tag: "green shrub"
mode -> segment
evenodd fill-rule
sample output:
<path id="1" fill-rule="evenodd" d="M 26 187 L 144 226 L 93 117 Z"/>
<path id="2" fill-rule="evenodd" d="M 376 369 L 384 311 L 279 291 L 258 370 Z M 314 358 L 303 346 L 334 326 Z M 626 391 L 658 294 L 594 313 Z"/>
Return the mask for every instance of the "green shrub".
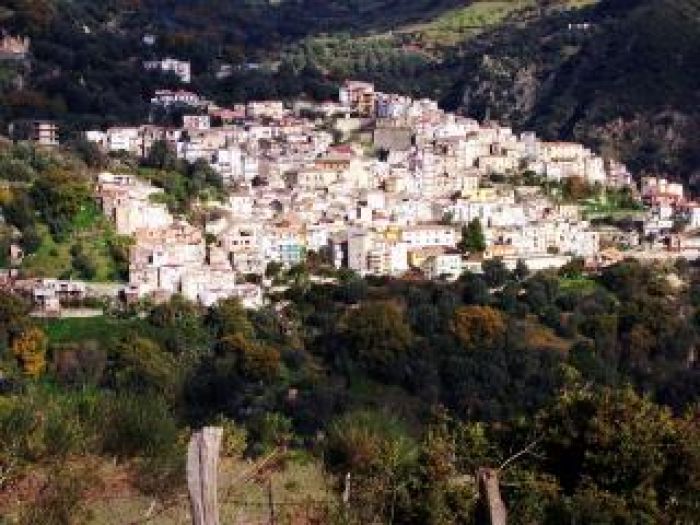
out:
<path id="1" fill-rule="evenodd" d="M 223 428 L 223 434 L 221 448 L 221 453 L 222 457 L 235 458 L 241 457 L 245 453 L 247 446 L 247 432 L 245 428 L 236 424 L 235 422 L 225 417 L 220 417 L 215 424 Z"/>
<path id="2" fill-rule="evenodd" d="M 170 414 L 166 402 L 157 396 L 149 395 L 140 396 L 125 394 L 110 399 L 105 403 L 104 412 L 106 414 L 102 447 L 105 452 L 123 459 L 137 456 L 150 457 L 156 457 L 169 451 L 178 442 L 178 430 L 175 420 Z"/>
<path id="3" fill-rule="evenodd" d="M 253 421 L 251 425 L 251 437 L 254 442 L 253 449 L 254 453 L 265 453 L 274 448 L 280 446 L 285 446 L 292 439 L 292 424 L 290 419 L 279 413 L 265 413 Z"/>

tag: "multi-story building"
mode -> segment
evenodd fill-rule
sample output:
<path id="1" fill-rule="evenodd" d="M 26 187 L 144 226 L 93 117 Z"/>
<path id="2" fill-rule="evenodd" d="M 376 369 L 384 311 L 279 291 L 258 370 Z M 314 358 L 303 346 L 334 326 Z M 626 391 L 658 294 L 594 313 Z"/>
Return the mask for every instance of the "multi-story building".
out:
<path id="1" fill-rule="evenodd" d="M 342 104 L 348 107 L 362 116 L 369 117 L 375 114 L 376 91 L 373 84 L 367 82 L 353 81 L 346 81 L 339 90 L 339 99 Z"/>
<path id="2" fill-rule="evenodd" d="M 59 145 L 58 132 L 58 127 L 56 123 L 49 121 L 34 121 L 32 124 L 32 140 L 38 145 L 44 147 L 56 147 Z"/>
<path id="3" fill-rule="evenodd" d="M 173 73 L 183 83 L 191 83 L 191 65 L 189 61 L 184 61 L 171 58 L 166 58 L 161 60 L 157 60 L 145 61 L 143 64 L 144 69 L 151 71 L 159 71 L 165 73 Z"/>

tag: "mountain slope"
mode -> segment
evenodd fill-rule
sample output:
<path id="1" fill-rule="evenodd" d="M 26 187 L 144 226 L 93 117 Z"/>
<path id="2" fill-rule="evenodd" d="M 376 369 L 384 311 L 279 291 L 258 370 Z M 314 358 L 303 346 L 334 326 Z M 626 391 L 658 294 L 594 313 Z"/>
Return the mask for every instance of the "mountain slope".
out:
<path id="1" fill-rule="evenodd" d="M 0 120 L 4 124 L 21 117 L 45 116 L 60 119 L 66 131 L 118 122 L 136 122 L 147 117 L 149 94 L 158 87 L 174 86 L 173 79 L 143 74 L 140 63 L 144 58 L 169 55 L 193 61 L 194 89 L 225 104 L 252 98 L 289 97 L 307 94 L 321 99 L 332 95 L 340 81 L 351 76 L 375 81 L 380 89 L 438 98 L 448 109 L 459 109 L 474 117 L 499 119 L 519 129 L 534 128 L 546 137 L 581 140 L 624 160 L 636 171 L 662 172 L 694 183 L 700 180 L 700 147 L 696 139 L 700 126 L 700 0 L 500 0 L 496 1 L 422 0 L 306 0 L 271 2 L 255 0 L 111 0 L 97 3 L 85 0 L 8 0 L 0 12 L 0 28 L 32 37 L 32 60 L 24 66 L 0 64 Z M 238 65 L 252 62 L 263 64 L 262 70 L 237 69 L 229 79 L 218 80 L 214 73 L 222 63 Z M 145 32 L 157 35 L 157 45 L 148 48 L 140 40 Z"/>
<path id="2" fill-rule="evenodd" d="M 577 14 L 575 19 L 552 16 L 517 29 L 492 34 L 469 58 L 467 69 L 471 75 L 460 84 L 464 97 L 461 102 L 466 112 L 510 121 L 517 126 L 533 127 L 550 138 L 574 138 L 619 155 L 637 171 L 662 172 L 694 182 L 700 174 L 700 148 L 695 138 L 700 127 L 700 5 L 697 0 L 652 0 L 632 2 L 603 2 L 593 9 Z M 586 29 L 569 29 L 569 23 L 591 25 Z"/>

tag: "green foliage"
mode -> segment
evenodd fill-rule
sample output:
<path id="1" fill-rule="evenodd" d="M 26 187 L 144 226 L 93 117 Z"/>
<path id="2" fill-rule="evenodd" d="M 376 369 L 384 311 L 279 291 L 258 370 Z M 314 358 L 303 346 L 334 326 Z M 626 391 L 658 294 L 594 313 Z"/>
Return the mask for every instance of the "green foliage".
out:
<path id="1" fill-rule="evenodd" d="M 207 200 L 222 200 L 224 196 L 224 187 L 222 177 L 211 168 L 207 162 L 201 159 L 191 164 L 178 159 L 176 153 L 170 144 L 161 140 L 154 143 L 139 172 L 141 176 L 164 190 L 163 199 L 171 211 L 177 213 L 184 213 L 190 210 L 192 203 L 198 199 Z"/>
<path id="2" fill-rule="evenodd" d="M 229 335 L 240 335 L 246 339 L 250 339 L 254 337 L 253 326 L 248 318 L 248 314 L 238 299 L 231 298 L 222 300 L 210 310 L 207 320 L 209 326 L 219 338 Z"/>
<path id="3" fill-rule="evenodd" d="M 179 171 L 181 168 L 181 164 L 174 149 L 169 143 L 164 140 L 158 140 L 153 143 L 145 160 L 145 165 L 152 168 L 165 171 Z"/>
<path id="4" fill-rule="evenodd" d="M 26 254 L 21 266 L 29 276 L 54 277 L 75 277 L 90 280 L 105 281 L 124 276 L 124 254 L 111 249 L 119 242 L 107 220 L 98 209 L 92 197 L 90 177 L 81 161 L 70 152 L 49 152 L 36 149 L 26 144 L 0 147 L 0 178 L 9 182 L 0 193 L 0 206 L 8 224 L 20 230 L 21 234 L 20 243 Z"/>
<path id="5" fill-rule="evenodd" d="M 122 392 L 136 392 L 146 394 L 157 393 L 168 399 L 172 399 L 178 392 L 179 386 L 178 373 L 175 360 L 172 355 L 165 352 L 152 340 L 140 337 L 128 337 L 116 346 L 113 357 L 107 372 L 109 382 L 115 390 Z"/>
<path id="6" fill-rule="evenodd" d="M 367 302 L 360 305 L 358 309 L 348 312 L 343 322 L 343 335 L 351 355 L 371 373 L 381 377 L 391 377 L 396 374 L 396 370 L 406 355 L 413 338 L 410 328 L 405 319 L 404 314 L 398 306 L 389 302 Z"/>
<path id="7" fill-rule="evenodd" d="M 532 5 L 532 0 L 517 0 L 515 1 L 476 1 L 464 7 L 448 11 L 424 26 L 418 28 L 417 38 L 423 42 L 447 45 L 458 43 L 492 26 L 497 25 L 510 15 Z"/>
<path id="8" fill-rule="evenodd" d="M 29 303 L 15 295 L 4 291 L 0 292 L 0 346 L 3 350 L 7 349 L 15 338 L 21 335 L 25 328 L 29 327 L 29 321 L 27 316 L 31 308 Z"/>
<path id="9" fill-rule="evenodd" d="M 97 440 L 96 436 L 101 424 L 101 415 L 98 396 L 92 390 L 75 393 L 57 393 L 38 387 L 33 387 L 21 396 L 6 397 L 0 400 L 0 435 L 5 445 L 0 455 L 3 477 L 2 483 L 12 481 L 29 463 L 59 460 L 73 454 L 79 454 L 94 450 Z"/>
<path id="10" fill-rule="evenodd" d="M 177 445 L 179 437 L 176 422 L 169 412 L 167 404 L 158 396 L 138 396 L 127 393 L 106 398 L 102 407 L 105 427 L 109 429 L 103 437 L 102 447 L 105 453 L 123 459 L 135 456 L 154 458 L 165 455 Z"/>
<path id="11" fill-rule="evenodd" d="M 253 452 L 257 454 L 265 454 L 278 447 L 286 447 L 290 442 L 292 438 L 292 423 L 290 419 L 279 413 L 265 413 L 256 418 L 251 422 L 250 437 L 254 444 Z"/>
<path id="12" fill-rule="evenodd" d="M 431 524 L 456 523 L 470 522 L 474 512 L 478 493 L 475 482 L 462 480 L 456 483 L 461 465 L 456 461 L 458 444 L 446 421 L 439 421 L 430 425 L 420 446 L 417 471 L 413 482 L 410 487 L 411 497 L 410 514 L 412 521 Z M 459 447 L 465 447 L 465 441 L 459 441 Z M 475 464 L 479 464 L 478 459 L 474 458 Z"/>
<path id="13" fill-rule="evenodd" d="M 462 237 L 458 245 L 461 250 L 466 253 L 479 253 L 484 251 L 486 247 L 485 240 L 481 223 L 478 218 L 475 218 L 462 228 Z"/>
<path id="14" fill-rule="evenodd" d="M 482 264 L 482 268 L 485 280 L 488 285 L 493 288 L 503 286 L 511 274 L 500 259 L 490 259 L 484 261 Z"/>
<path id="15" fill-rule="evenodd" d="M 695 507 L 700 503 L 697 496 L 699 455 L 697 447 L 685 445 L 698 431 L 698 426 L 687 420 L 674 420 L 667 409 L 663 409 L 627 390 L 613 391 L 565 393 L 551 409 L 540 416 L 537 424 L 543 437 L 542 448 L 547 458 L 543 467 L 560 481 L 564 494 L 572 498 L 565 503 L 563 512 L 569 520 L 578 517 L 609 522 L 622 519 L 626 523 L 653 522 L 669 519 L 683 521 L 689 518 L 688 509 Z M 679 461 L 688 465 L 677 478 L 674 473 Z M 666 497 L 672 491 L 677 499 L 670 500 Z"/>
<path id="16" fill-rule="evenodd" d="M 563 284 L 582 277 L 575 263 L 561 272 L 507 275 L 495 264 L 484 277 L 468 273 L 455 283 L 360 278 L 341 273 L 338 285 L 308 282 L 271 307 L 250 313 L 233 299 L 206 310 L 179 298 L 149 309 L 145 319 L 130 316 L 50 320 L 42 323 L 49 340 L 48 366 L 42 380 L 30 381 L 20 375 L 10 354 L 3 355 L 0 401 L 0 483 L 14 483 L 40 467 L 66 458 L 115 457 L 128 466 L 136 488 L 156 498 L 167 498 L 181 490 L 186 429 L 210 423 L 225 426 L 225 452 L 235 456 L 309 447 L 320 451 L 340 490 L 349 471 L 351 503 L 344 516 L 350 523 L 468 523 L 478 521 L 480 502 L 473 475 L 479 467 L 496 468 L 515 453 L 533 444 L 502 471 L 502 488 L 513 523 L 556 523 L 580 520 L 604 523 L 691 523 L 698 510 L 700 459 L 696 405 L 698 376 L 693 357 L 697 339 L 693 291 L 667 286 L 668 268 L 628 261 L 585 278 L 594 285 L 574 289 Z M 0 327 L 8 346 L 31 325 L 25 303 L 8 294 L 0 299 Z M 681 273 L 691 284 L 698 280 L 698 269 L 689 264 Z"/>
<path id="17" fill-rule="evenodd" d="M 247 448 L 248 433 L 246 429 L 229 419 L 221 416 L 215 423 L 223 429 L 223 434 L 221 448 L 221 452 L 224 457 L 231 458 L 239 458 L 243 456 Z"/>
<path id="18" fill-rule="evenodd" d="M 202 313 L 199 306 L 176 294 L 169 301 L 156 306 L 152 309 L 148 318 L 150 324 L 154 326 L 159 331 L 159 339 L 169 352 L 179 357 L 193 358 L 202 351 L 209 341 L 208 335 L 202 321 Z"/>
<path id="19" fill-rule="evenodd" d="M 408 497 L 406 473 L 414 466 L 417 458 L 416 444 L 407 434 L 400 423 L 387 414 L 365 411 L 348 414 L 331 425 L 326 448 L 326 459 L 331 469 L 343 476 L 350 472 L 352 487 L 350 494 L 353 513 L 360 522 L 369 522 L 379 519 L 391 519 L 395 514 L 397 506 Z"/>
<path id="20" fill-rule="evenodd" d="M 84 339 L 77 343 L 52 344 L 51 349 L 52 358 L 51 371 L 59 382 L 66 385 L 85 386 L 97 386 L 102 379 L 107 360 L 106 352 L 96 340 Z"/>
<path id="21" fill-rule="evenodd" d="M 73 221 L 83 206 L 89 205 L 91 201 L 91 192 L 87 181 L 61 169 L 53 169 L 43 174 L 34 184 L 31 191 L 31 197 L 44 222 L 48 225 L 53 236 L 59 239 L 70 233 L 73 226 Z"/>
<path id="22" fill-rule="evenodd" d="M 218 352 L 223 358 L 232 360 L 236 369 L 241 376 L 251 380 L 270 382 L 276 378 L 280 370 L 280 354 L 276 349 L 263 343 L 247 341 L 241 334 L 222 337 L 217 346 Z"/>

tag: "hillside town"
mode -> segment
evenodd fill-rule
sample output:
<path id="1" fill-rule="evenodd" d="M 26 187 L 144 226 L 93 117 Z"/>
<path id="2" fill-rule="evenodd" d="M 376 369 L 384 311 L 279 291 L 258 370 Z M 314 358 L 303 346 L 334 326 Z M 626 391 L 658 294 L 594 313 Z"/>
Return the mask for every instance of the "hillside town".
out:
<path id="1" fill-rule="evenodd" d="M 0 0 L 0 525 L 158 524 L 163 525 L 560 525 L 700 524 L 700 0 Z"/>
<path id="2" fill-rule="evenodd" d="M 530 271 L 562 267 L 576 258 L 592 270 L 632 257 L 651 259 L 679 257 L 698 258 L 700 239 L 692 234 L 700 225 L 700 207 L 687 198 L 682 185 L 660 178 L 645 177 L 638 188 L 625 167 L 577 143 L 543 141 L 530 132 L 516 133 L 510 128 L 445 112 L 434 101 L 378 92 L 370 82 L 346 81 L 340 90 L 338 101 L 310 102 L 255 101 L 229 108 L 219 107 L 188 91 L 158 91 L 152 104 L 177 107 L 184 112 L 180 128 L 147 124 L 88 131 L 85 137 L 106 152 L 145 158 L 156 143 L 165 143 L 179 158 L 191 163 L 203 160 L 220 175 L 227 188 L 226 202 L 201 202 L 211 218 L 202 229 L 171 213 L 158 195 L 164 191 L 130 174 L 100 173 L 94 192 L 103 213 L 112 220 L 118 234 L 132 236 L 128 284 L 123 292 L 128 299 L 150 298 L 165 299 L 176 293 L 208 306 L 225 297 L 238 296 L 248 308 L 262 306 L 266 271 L 271 265 L 286 269 L 302 263 L 312 252 L 338 269 L 345 268 L 361 275 L 457 280 L 465 271 L 480 272 L 484 260 L 498 259 L 510 270 L 523 263 Z M 592 220 L 609 195 L 625 194 L 635 208 L 628 226 Z M 566 185 L 596 188 L 596 198 L 563 198 Z M 483 247 L 469 246 L 464 237 L 469 225 L 483 238 Z M 170 69 L 171 59 L 161 65 Z"/>

